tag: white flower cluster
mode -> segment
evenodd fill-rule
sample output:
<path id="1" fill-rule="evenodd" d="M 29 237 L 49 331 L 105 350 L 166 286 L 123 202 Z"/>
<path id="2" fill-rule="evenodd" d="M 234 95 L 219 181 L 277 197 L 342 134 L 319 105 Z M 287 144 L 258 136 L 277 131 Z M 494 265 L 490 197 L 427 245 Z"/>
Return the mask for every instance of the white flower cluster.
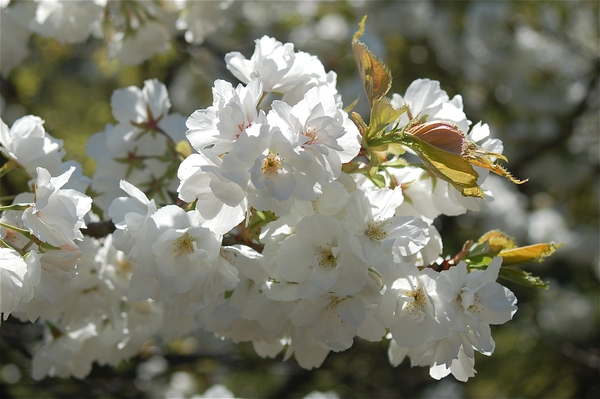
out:
<path id="1" fill-rule="evenodd" d="M 0 70 L 5 76 L 28 55 L 27 43 L 32 33 L 55 39 L 61 43 L 83 43 L 91 37 L 103 39 L 107 44 L 109 57 L 118 59 L 122 63 L 128 65 L 137 65 L 156 54 L 163 53 L 170 50 L 172 37 L 178 31 L 183 31 L 185 39 L 188 43 L 201 44 L 206 36 L 214 32 L 228 22 L 227 14 L 222 11 L 228 9 L 233 0 L 213 1 L 179 0 L 170 0 L 159 2 L 151 2 L 140 0 L 91 0 L 87 1 L 55 0 L 13 1 L 8 0 L 0 3 L 0 14 L 2 22 L 0 28 L 2 36 L 12 36 L 6 47 L 3 42 Z"/>
<path id="2" fill-rule="evenodd" d="M 285 360 L 294 355 L 300 366 L 309 369 L 320 366 L 329 352 L 349 349 L 357 336 L 370 341 L 390 340 L 389 359 L 396 366 L 408 355 L 413 365 L 429 366 L 431 375 L 438 379 L 451 373 L 462 382 L 474 375 L 474 351 L 490 355 L 495 348 L 489 325 L 508 322 L 516 311 L 516 300 L 511 291 L 496 282 L 502 258 L 496 258 L 486 270 L 469 271 L 464 261 L 439 272 L 428 266 L 440 261 L 442 241 L 432 222 L 439 214 L 456 215 L 477 208 L 481 199 L 464 198 L 451 186 L 414 165 L 390 170 L 385 179 L 394 181 L 393 188 L 380 188 L 362 174 L 343 172 L 343 165 L 361 157 L 361 134 L 342 107 L 333 72 L 327 73 L 318 58 L 263 36 L 249 60 L 238 52 L 226 55 L 227 68 L 244 83 L 234 87 L 223 79 L 214 82 L 212 106 L 195 111 L 187 120 L 187 139 L 196 152 L 182 150 L 181 116 L 169 113 L 170 103 L 165 86 L 156 81 L 146 81 L 143 90 L 133 87 L 114 92 L 111 105 L 118 124 L 90 138 L 87 151 L 99 163 L 91 187 L 102 195 L 95 201 L 111 218 L 117 230 L 102 241 L 81 236 L 84 215 L 90 211 L 91 199 L 76 191 L 62 189 L 73 170 L 54 178 L 44 169 L 38 168 L 34 201 L 22 209 L 4 212 L 2 225 L 20 227 L 57 249 L 36 250 L 13 229 L 3 227 L 2 238 L 11 248 L 2 248 L 2 312 L 33 320 L 40 316 L 49 322 L 47 341 L 34 355 L 33 376 L 86 376 L 93 362 L 113 365 L 135 354 L 147 339 L 157 337 L 167 340 L 200 328 L 236 342 L 251 341 L 259 355 L 272 358 L 285 349 Z M 460 95 L 451 100 L 435 81 L 417 80 L 403 96 L 393 96 L 393 107 L 408 106 L 409 117 L 419 115 L 427 121 L 451 121 L 466 132 L 470 124 L 463 112 Z M 33 165 L 47 165 L 60 151 L 60 145 L 44 134 L 39 120 L 29 116 L 29 131 L 16 122 L 9 134 L 3 124 L 2 151 L 31 174 Z M 482 147 L 500 154 L 501 142 L 490 138 L 488 125 L 476 124 L 468 136 Z M 22 151 L 17 138 L 35 129 L 35 150 Z M 177 191 L 181 204 L 171 205 L 170 191 Z M 410 121 L 402 116 L 400 127 Z M 480 173 L 480 185 L 487 175 Z"/>

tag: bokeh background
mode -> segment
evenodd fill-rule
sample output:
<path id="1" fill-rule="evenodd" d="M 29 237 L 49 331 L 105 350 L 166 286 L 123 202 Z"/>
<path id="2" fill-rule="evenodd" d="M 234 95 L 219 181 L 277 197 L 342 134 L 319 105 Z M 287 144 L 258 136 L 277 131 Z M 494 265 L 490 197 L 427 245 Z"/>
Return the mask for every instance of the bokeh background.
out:
<path id="1" fill-rule="evenodd" d="M 145 79 L 156 78 L 168 85 L 173 111 L 186 115 L 212 104 L 211 88 L 215 79 L 237 80 L 226 70 L 223 56 L 231 50 L 251 56 L 255 39 L 267 34 L 319 57 L 327 69 L 337 71 L 339 89 L 346 105 L 363 96 L 355 109 L 366 118 L 367 108 L 349 42 L 363 15 L 368 15 L 366 32 L 361 40 L 390 67 L 394 80 L 391 93 L 403 93 L 415 78 L 437 79 L 450 96 L 462 95 L 466 114 L 474 124 L 481 120 L 490 125 L 493 136 L 503 140 L 510 170 L 518 178 L 530 178 L 527 184 L 516 186 L 499 178 L 490 177 L 495 198 L 482 212 L 435 220 L 448 254 L 455 254 L 465 241 L 496 227 L 514 236 L 520 245 L 551 241 L 565 244 L 549 260 L 524 267 L 550 283 L 548 291 L 528 289 L 503 281 L 519 298 L 519 310 L 511 322 L 493 329 L 497 349 L 491 357 L 476 356 L 477 376 L 462 384 L 450 376 L 439 382 L 430 378 L 427 369 L 410 367 L 407 361 L 395 369 L 387 363 L 386 344 L 371 344 L 358 339 L 349 351 L 330 354 L 321 368 L 306 372 L 290 361 L 260 359 L 249 345 L 217 341 L 202 332 L 170 344 L 153 343 L 139 356 L 115 368 L 96 367 L 85 380 L 48 378 L 37 383 L 30 379 L 30 353 L 40 339 L 41 327 L 9 319 L 0 326 L 0 398 L 123 398 L 191 397 L 218 383 L 226 385 L 237 397 L 299 398 L 314 390 L 334 391 L 342 398 L 418 397 L 423 398 L 524 398 L 600 398 L 599 323 L 600 237 L 599 233 L 600 119 L 599 102 L 600 82 L 599 3 L 593 1 L 237 1 L 230 4 L 223 24 L 200 45 L 189 45 L 181 35 L 174 38 L 171 49 L 136 66 L 125 66 L 108 58 L 105 42 L 95 39 L 71 46 L 33 34 L 28 43 L 30 54 L 1 79 L 1 118 L 9 126 L 22 115 L 33 114 L 44 118 L 46 131 L 65 142 L 67 158 L 81 162 L 89 176 L 97 166 L 85 154 L 86 139 L 112 121 L 110 99 L 113 90 L 131 85 L 142 86 Z M 25 182 L 2 179 L 3 196 Z M 0 45 L 6 46 L 11 39 L 3 32 Z"/>

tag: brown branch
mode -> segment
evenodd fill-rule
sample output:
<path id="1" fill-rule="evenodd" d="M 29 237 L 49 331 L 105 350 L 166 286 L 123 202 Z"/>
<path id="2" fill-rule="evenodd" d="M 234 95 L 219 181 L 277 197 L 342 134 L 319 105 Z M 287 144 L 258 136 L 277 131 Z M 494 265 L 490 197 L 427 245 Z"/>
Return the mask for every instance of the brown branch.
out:
<path id="1" fill-rule="evenodd" d="M 114 232 L 116 228 L 113 222 L 109 220 L 105 221 L 88 223 L 86 229 L 81 229 L 82 234 L 88 236 L 95 238 L 100 238 L 105 237 Z"/>

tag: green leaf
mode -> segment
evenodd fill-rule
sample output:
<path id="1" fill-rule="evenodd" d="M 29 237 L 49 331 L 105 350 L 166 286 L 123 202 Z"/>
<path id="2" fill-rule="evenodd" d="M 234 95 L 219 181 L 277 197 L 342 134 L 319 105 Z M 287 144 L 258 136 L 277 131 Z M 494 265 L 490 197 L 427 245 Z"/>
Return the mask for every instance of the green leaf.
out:
<path id="1" fill-rule="evenodd" d="M 487 241 L 479 244 L 469 251 L 466 261 L 467 261 L 470 267 L 484 266 L 488 266 L 492 261 L 497 254 L 498 254 L 499 250 L 495 250 L 491 247 Z"/>
<path id="2" fill-rule="evenodd" d="M 387 167 L 398 168 L 407 167 L 408 163 L 404 158 L 398 157 L 399 158 L 392 159 L 383 163 L 382 164 L 383 167 Z"/>
<path id="3" fill-rule="evenodd" d="M 368 153 L 370 162 L 369 162 L 367 174 L 371 177 L 375 175 L 376 175 L 379 170 L 380 163 L 380 159 L 377 153 L 376 153 L 370 148 L 369 147 Z"/>
<path id="4" fill-rule="evenodd" d="M 538 277 L 534 276 L 530 273 L 515 267 L 504 267 L 504 265 L 500 268 L 499 277 L 500 277 L 518 284 L 526 287 L 530 287 L 542 289 L 549 289 L 549 283 L 542 280 Z"/>
<path id="5" fill-rule="evenodd" d="M 420 158 L 431 172 L 439 178 L 448 182 L 465 196 L 483 197 L 483 192 L 477 184 L 478 174 L 468 162 L 459 155 L 439 149 L 412 135 L 408 134 L 403 134 L 402 139 L 403 143 L 416 152 Z"/>
<path id="6" fill-rule="evenodd" d="M 394 109 L 387 98 L 379 98 L 374 100 L 371 110 L 369 127 L 368 129 L 367 138 L 375 138 L 379 137 L 386 132 L 387 127 L 396 121 L 408 109 L 407 105 L 399 109 Z"/>
<path id="7" fill-rule="evenodd" d="M 354 112 L 353 111 L 350 115 L 351 118 L 358 128 L 362 138 L 363 145 L 365 148 L 366 144 L 365 135 L 368 133 L 369 129 L 368 127 L 362 118 L 358 113 Z"/>
<path id="8" fill-rule="evenodd" d="M 15 160 L 11 159 L 9 159 L 0 169 L 0 177 L 2 177 L 4 176 L 12 170 L 18 167 L 19 166 L 17 162 Z"/>
<path id="9" fill-rule="evenodd" d="M 379 188 L 382 188 L 386 186 L 385 177 L 379 174 L 376 174 L 372 176 L 368 176 L 371 181 Z"/>

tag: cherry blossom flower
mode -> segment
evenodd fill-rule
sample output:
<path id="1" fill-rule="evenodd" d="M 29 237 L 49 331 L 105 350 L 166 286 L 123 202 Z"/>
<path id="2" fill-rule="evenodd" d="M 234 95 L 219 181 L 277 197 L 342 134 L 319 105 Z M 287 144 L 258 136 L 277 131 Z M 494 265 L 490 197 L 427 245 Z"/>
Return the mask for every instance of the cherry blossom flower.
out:
<path id="1" fill-rule="evenodd" d="M 94 29 L 94 25 L 99 24 L 106 4 L 106 0 L 98 0 L 79 2 L 56 0 L 45 0 L 39 2 L 34 19 L 30 23 L 30 27 L 32 31 L 46 37 L 52 37 L 63 43 L 81 43 L 88 39 Z"/>
<path id="2" fill-rule="evenodd" d="M 194 111 L 185 124 L 188 128 L 186 135 L 193 148 L 200 153 L 205 153 L 216 162 L 215 158 L 231 150 L 234 143 L 245 129 L 256 123 L 265 123 L 265 115 L 263 111 L 257 109 L 263 94 L 263 85 L 261 79 L 253 79 L 248 82 L 247 86 L 239 85 L 235 88 L 228 82 L 221 80 L 216 80 L 213 89 L 213 105 L 205 109 Z"/>
<path id="3" fill-rule="evenodd" d="M 355 252 L 359 246 L 356 238 L 344 229 L 340 221 L 330 216 L 316 214 L 302 219 L 296 227 L 295 234 L 283 241 L 279 250 L 279 256 L 277 264 L 277 271 L 286 281 L 298 283 L 297 288 L 298 298 L 313 299 L 320 295 L 330 292 L 340 296 L 351 295 L 361 290 L 367 281 L 367 265 L 361 255 Z"/>
<path id="4" fill-rule="evenodd" d="M 62 140 L 56 139 L 47 133 L 43 126 L 44 122 L 41 118 L 31 115 L 27 115 L 15 121 L 9 130 L 7 126 L 4 122 L 0 120 L 0 151 L 8 158 L 14 160 L 22 166 L 30 176 L 35 177 L 35 172 L 37 167 L 42 167 L 56 173 L 60 167 L 62 159 L 65 154 Z"/>
<path id="5" fill-rule="evenodd" d="M 67 183 L 74 170 L 73 168 L 57 177 L 52 177 L 46 169 L 37 167 L 36 194 L 34 206 L 25 210 L 23 214 L 23 220 L 27 228 L 39 239 L 57 247 L 70 251 L 79 251 L 74 240 L 83 240 L 83 235 L 79 229 L 86 227 L 83 217 L 90 211 L 92 202 L 91 198 L 74 190 L 61 188 Z"/>
<path id="6" fill-rule="evenodd" d="M 435 341 L 446 336 L 449 331 L 449 322 L 453 315 L 453 309 L 440 298 L 441 285 L 448 284 L 445 280 L 439 279 L 439 273 L 427 268 L 420 271 L 411 264 L 404 264 L 401 269 L 405 276 L 395 279 L 383 295 L 382 301 L 378 307 L 378 321 L 384 326 L 390 330 L 393 338 L 399 346 L 411 349 L 417 348 L 425 343 Z"/>
<path id="7" fill-rule="evenodd" d="M 0 247 L 0 313 L 3 313 L 3 319 L 6 320 L 10 314 L 15 310 L 20 303 L 27 303 L 33 298 L 34 288 L 40 281 L 40 266 L 39 255 L 33 250 L 24 258 L 15 250 L 8 248 Z"/>

